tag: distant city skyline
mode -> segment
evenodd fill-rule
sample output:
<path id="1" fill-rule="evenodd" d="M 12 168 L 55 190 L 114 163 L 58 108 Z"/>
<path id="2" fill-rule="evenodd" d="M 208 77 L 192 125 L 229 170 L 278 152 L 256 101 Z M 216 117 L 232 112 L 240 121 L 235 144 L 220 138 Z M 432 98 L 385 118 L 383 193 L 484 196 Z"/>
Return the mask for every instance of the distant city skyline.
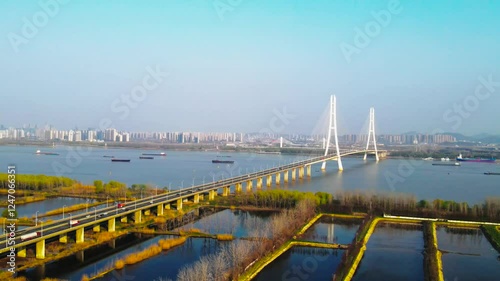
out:
<path id="1" fill-rule="evenodd" d="M 268 129 L 277 114 L 292 116 L 277 127 L 284 133 L 317 133 L 331 93 L 337 95 L 339 133 L 344 134 L 360 134 L 366 126 L 370 107 L 375 107 L 377 132 L 381 134 L 415 131 L 426 133 L 447 132 L 475 135 L 483 133 L 500 134 L 497 106 L 500 102 L 500 71 L 498 67 L 500 43 L 498 34 L 500 1 L 396 1 L 392 0 L 360 1 L 222 1 L 230 8 L 222 11 L 211 1 L 202 0 L 184 1 L 69 1 L 55 0 L 25 1 L 5 0 L 0 3 L 0 33 L 3 39 L 0 44 L 1 77 L 0 92 L 3 107 L 0 113 L 0 124 L 19 127 L 29 123 L 50 124 L 59 128 L 116 128 L 129 131 L 219 131 L 256 132 Z"/>

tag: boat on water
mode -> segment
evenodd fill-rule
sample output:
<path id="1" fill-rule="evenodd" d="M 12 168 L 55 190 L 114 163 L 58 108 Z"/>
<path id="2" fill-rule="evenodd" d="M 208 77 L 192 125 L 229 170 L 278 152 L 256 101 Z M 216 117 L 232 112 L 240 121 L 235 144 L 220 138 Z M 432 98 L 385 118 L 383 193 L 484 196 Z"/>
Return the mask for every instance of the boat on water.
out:
<path id="1" fill-rule="evenodd" d="M 441 161 L 444 162 L 450 161 L 450 158 L 446 157 L 447 158 L 441 158 Z"/>
<path id="2" fill-rule="evenodd" d="M 423 158 L 423 160 L 428 161 L 432 161 L 435 159 L 431 157 L 426 157 L 428 158 Z"/>
<path id="3" fill-rule="evenodd" d="M 59 153 L 43 152 L 39 150 L 37 150 L 35 154 L 40 155 L 59 155 Z"/>
<path id="4" fill-rule="evenodd" d="M 111 159 L 112 162 L 129 162 L 132 160 L 128 159 Z"/>
<path id="5" fill-rule="evenodd" d="M 457 161 L 466 162 L 473 162 L 490 163 L 495 163 L 496 159 L 494 158 L 464 158 L 463 159 L 462 154 L 458 154 L 460 155 L 456 158 Z"/>
<path id="6" fill-rule="evenodd" d="M 438 166 L 460 166 L 462 165 L 458 162 L 453 162 L 455 163 L 434 163 L 431 165 Z"/>
<path id="7" fill-rule="evenodd" d="M 232 164 L 235 162 L 231 160 L 212 160 L 212 163 L 223 164 Z"/>
<path id="8" fill-rule="evenodd" d="M 222 158 L 230 158 L 231 156 L 222 155 L 218 155 L 215 157 Z"/>
<path id="9" fill-rule="evenodd" d="M 154 159 L 154 157 L 150 156 L 140 156 L 139 159 Z"/>
<path id="10" fill-rule="evenodd" d="M 500 172 L 487 172 L 483 173 L 486 175 L 500 175 Z"/>
<path id="11" fill-rule="evenodd" d="M 166 156 L 166 153 L 165 152 L 161 152 L 159 153 L 142 153 L 142 155 L 149 156 Z"/>
<path id="12" fill-rule="evenodd" d="M 105 158 L 114 158 L 114 156 L 106 155 L 102 156 Z"/>

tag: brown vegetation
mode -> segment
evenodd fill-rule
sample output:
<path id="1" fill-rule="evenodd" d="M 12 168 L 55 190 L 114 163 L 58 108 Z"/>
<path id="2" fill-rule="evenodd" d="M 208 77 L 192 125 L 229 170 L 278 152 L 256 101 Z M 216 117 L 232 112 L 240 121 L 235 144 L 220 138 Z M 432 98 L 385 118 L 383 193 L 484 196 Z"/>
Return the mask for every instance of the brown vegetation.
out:
<path id="1" fill-rule="evenodd" d="M 163 239 L 158 241 L 158 244 L 153 245 L 146 249 L 140 252 L 129 254 L 125 258 L 115 261 L 114 268 L 119 270 L 123 268 L 127 265 L 131 265 L 142 261 L 146 259 L 154 256 L 158 254 L 163 250 L 168 250 L 174 247 L 182 244 L 186 242 L 186 237 L 181 237 L 174 239 Z"/>
<path id="2" fill-rule="evenodd" d="M 257 241 L 246 241 L 240 240 L 232 243 L 222 248 L 218 253 L 203 257 L 193 265 L 181 269 L 177 277 L 178 281 L 202 281 L 211 280 L 220 281 L 237 279 L 240 274 L 244 272 L 246 267 L 253 261 L 261 258 L 271 252 L 277 247 L 292 237 L 295 232 L 299 228 L 314 216 L 316 204 L 311 200 L 303 200 L 295 204 L 295 208 L 282 210 L 279 214 L 272 216 L 268 222 L 264 224 L 256 224 L 252 229 L 250 236 L 257 237 Z"/>

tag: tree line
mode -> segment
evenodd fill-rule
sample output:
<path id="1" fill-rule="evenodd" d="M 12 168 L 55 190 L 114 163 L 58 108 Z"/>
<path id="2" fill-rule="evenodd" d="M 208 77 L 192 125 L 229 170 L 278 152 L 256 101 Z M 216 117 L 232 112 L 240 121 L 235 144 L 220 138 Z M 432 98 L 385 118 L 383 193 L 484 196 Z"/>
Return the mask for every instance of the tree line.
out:
<path id="1" fill-rule="evenodd" d="M 40 175 L 16 174 L 16 189 L 24 190 L 39 191 L 50 191 L 54 188 L 68 186 L 70 186 L 77 182 L 71 178 L 64 177 Z M 0 173 L 0 189 L 8 189 L 9 187 L 8 174 L 4 173 Z"/>
<path id="2" fill-rule="evenodd" d="M 435 199 L 431 201 L 425 200 L 418 200 L 414 195 L 397 193 L 378 193 L 358 191 L 339 191 L 333 194 L 333 198 L 330 203 L 320 206 L 324 211 L 345 213 L 360 212 L 364 212 L 379 215 L 385 214 L 431 217 L 435 218 L 475 220 L 488 221 L 500 221 L 500 197 L 489 197 L 485 199 L 483 203 L 470 205 L 466 202 L 458 202 L 450 200 Z"/>

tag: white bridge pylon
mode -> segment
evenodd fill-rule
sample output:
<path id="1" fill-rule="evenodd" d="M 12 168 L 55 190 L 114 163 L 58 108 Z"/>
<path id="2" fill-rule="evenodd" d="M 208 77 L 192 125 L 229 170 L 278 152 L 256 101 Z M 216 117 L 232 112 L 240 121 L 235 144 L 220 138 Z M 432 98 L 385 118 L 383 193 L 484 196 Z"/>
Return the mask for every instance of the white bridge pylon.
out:
<path id="1" fill-rule="evenodd" d="M 337 123 L 336 114 L 336 98 L 333 94 L 330 98 L 330 106 L 329 119 L 328 134 L 326 142 L 325 154 L 323 155 L 327 156 L 328 154 L 330 144 L 331 140 L 331 136 L 332 130 L 334 131 L 334 135 L 336 150 L 339 171 L 342 171 L 343 169 L 338 141 Z M 324 170 L 326 169 L 326 161 L 323 161 L 321 169 Z"/>
<path id="2" fill-rule="evenodd" d="M 366 160 L 367 156 L 367 152 L 370 144 L 370 138 L 372 138 L 374 147 L 376 160 L 377 162 L 379 161 L 379 157 L 377 149 L 375 131 L 375 111 L 373 107 L 371 108 L 370 109 L 370 113 L 369 130 L 366 148 L 365 151 L 364 158 L 362 159 Z"/>

